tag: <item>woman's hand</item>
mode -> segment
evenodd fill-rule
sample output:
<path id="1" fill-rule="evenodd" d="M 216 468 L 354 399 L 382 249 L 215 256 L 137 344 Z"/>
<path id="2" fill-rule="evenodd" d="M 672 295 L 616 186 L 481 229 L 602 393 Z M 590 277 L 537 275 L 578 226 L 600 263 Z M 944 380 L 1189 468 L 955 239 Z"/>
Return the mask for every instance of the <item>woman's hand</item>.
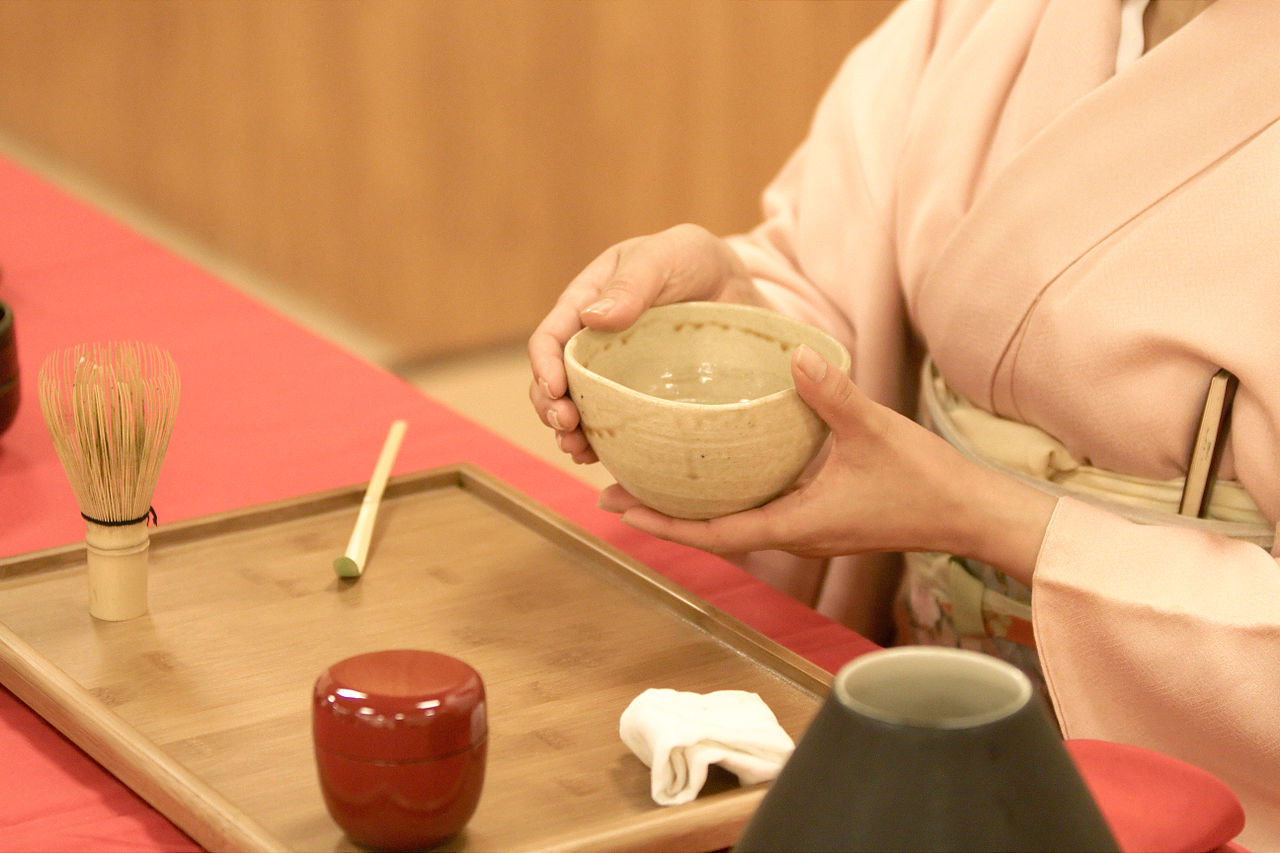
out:
<path id="1" fill-rule="evenodd" d="M 822 557 L 879 551 L 939 550 L 980 559 L 1029 584 L 1043 534 L 1056 501 L 1052 496 L 972 462 L 927 429 L 866 397 L 848 377 L 803 346 L 793 354 L 792 371 L 798 393 L 832 429 L 825 458 L 806 481 L 762 507 L 703 522 L 672 519 L 646 507 L 616 484 L 602 493 L 600 507 L 621 514 L 625 523 L 657 536 L 718 553 L 779 549 L 802 556 Z"/>
<path id="2" fill-rule="evenodd" d="M 597 461 L 579 425 L 579 414 L 567 394 L 567 383 L 562 353 L 570 337 L 584 327 L 613 331 L 628 328 L 647 307 L 683 301 L 719 300 L 766 305 L 739 257 L 725 241 L 696 225 L 680 225 L 653 235 L 630 239 L 608 249 L 576 276 L 528 340 L 528 353 L 533 376 L 530 388 L 530 399 L 542 422 L 556 430 L 558 446 L 580 464 Z"/>

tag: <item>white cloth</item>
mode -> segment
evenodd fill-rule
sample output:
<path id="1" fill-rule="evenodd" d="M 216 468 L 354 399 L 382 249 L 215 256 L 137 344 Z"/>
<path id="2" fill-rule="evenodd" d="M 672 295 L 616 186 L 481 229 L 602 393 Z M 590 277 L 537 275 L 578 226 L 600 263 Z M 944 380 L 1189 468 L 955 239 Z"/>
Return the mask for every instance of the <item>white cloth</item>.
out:
<path id="1" fill-rule="evenodd" d="M 771 709 L 756 693 L 728 689 L 704 694 L 653 687 L 638 695 L 622 713 L 618 730 L 623 741 L 651 770 L 651 796 L 660 805 L 674 805 L 692 801 L 705 783 L 709 766 L 715 763 L 734 773 L 742 784 L 749 785 L 775 778 L 794 749 L 794 741 L 781 727 Z"/>

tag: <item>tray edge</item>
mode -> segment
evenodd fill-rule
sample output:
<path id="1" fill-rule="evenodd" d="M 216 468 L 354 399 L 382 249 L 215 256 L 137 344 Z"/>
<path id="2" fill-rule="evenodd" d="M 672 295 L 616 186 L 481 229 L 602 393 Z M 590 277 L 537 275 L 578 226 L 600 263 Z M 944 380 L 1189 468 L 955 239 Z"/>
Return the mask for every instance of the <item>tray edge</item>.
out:
<path id="1" fill-rule="evenodd" d="M 625 569 L 629 579 L 660 592 L 659 598 L 703 629 L 722 640 L 731 635 L 735 640 L 749 644 L 749 648 L 733 647 L 759 663 L 782 664 L 788 671 L 777 673 L 790 678 L 800 687 L 823 699 L 834 677 L 829 672 L 739 619 L 703 600 L 644 564 L 552 510 L 522 494 L 487 471 L 469 463 L 455 465 L 462 489 L 472 492 L 500 510 L 510 513 L 517 511 L 546 532 L 552 533 L 559 544 L 604 559 L 610 564 Z"/>
<path id="2" fill-rule="evenodd" d="M 0 682 L 42 717 L 205 848 L 210 850 L 289 851 L 288 846 L 174 760 L 0 621 Z M 144 765 L 153 772 L 143 772 Z"/>
<path id="3" fill-rule="evenodd" d="M 164 752 L 0 621 L 0 683 L 200 844 L 209 850 L 288 851 L 293 849 Z M 744 622 L 701 599 L 629 555 L 473 463 L 461 462 L 391 477 L 386 492 L 388 498 L 401 491 L 454 487 L 465 491 L 570 550 L 602 561 L 624 580 L 656 594 L 654 600 L 820 701 L 830 685 L 831 674 Z M 174 522 L 152 531 L 153 544 L 174 544 L 201 537 L 248 517 L 260 517 L 263 524 L 314 511 L 317 504 L 356 505 L 362 498 L 365 484 L 357 484 Z M 587 835 L 540 841 L 542 849 L 645 849 L 679 826 L 679 815 L 661 811 L 611 827 L 593 827 Z M 0 559 L 0 581 L 16 580 L 28 574 L 71 568 L 83 560 L 83 542 L 70 544 Z M 722 812 L 740 830 L 767 786 L 752 786 L 703 804 L 701 808 Z"/>

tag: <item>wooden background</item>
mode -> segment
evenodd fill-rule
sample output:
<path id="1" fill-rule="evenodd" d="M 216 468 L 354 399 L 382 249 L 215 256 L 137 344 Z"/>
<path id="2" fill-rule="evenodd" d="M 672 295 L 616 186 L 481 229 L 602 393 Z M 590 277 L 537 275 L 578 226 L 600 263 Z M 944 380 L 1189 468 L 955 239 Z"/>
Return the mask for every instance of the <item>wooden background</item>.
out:
<path id="1" fill-rule="evenodd" d="M 241 265 L 343 324 L 381 341 L 388 361 L 401 363 L 525 337 L 573 274 L 613 241 L 693 220 L 721 233 L 750 227 L 757 217 L 759 192 L 804 134 L 812 109 L 844 56 L 895 4 L 890 0 L 751 2 L 743 0 L 297 0 L 5 0 L 0 3 L 0 134 L 167 224 L 197 245 Z"/>

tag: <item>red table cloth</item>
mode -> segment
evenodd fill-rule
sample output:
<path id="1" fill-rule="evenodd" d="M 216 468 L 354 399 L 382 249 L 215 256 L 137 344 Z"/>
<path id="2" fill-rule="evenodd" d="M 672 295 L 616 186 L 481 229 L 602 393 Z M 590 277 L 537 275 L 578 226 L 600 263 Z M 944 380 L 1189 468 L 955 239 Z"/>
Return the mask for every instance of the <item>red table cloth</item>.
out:
<path id="1" fill-rule="evenodd" d="M 177 422 L 154 499 L 161 524 L 365 482 L 391 420 L 406 419 L 410 426 L 392 473 L 404 473 L 465 461 L 474 463 L 686 588 L 830 671 L 876 645 L 718 558 L 640 534 L 597 509 L 594 490 L 419 392 L 407 383 L 283 317 L 16 164 L 0 158 L 0 297 L 14 312 L 23 397 L 17 420 L 0 439 L 0 558 L 83 540 L 83 523 L 39 411 L 35 375 L 48 352 L 81 342 L 142 339 L 170 350 L 182 373 L 182 393 Z M 4 689 L 0 687 L 0 851 L 199 849 L 190 839 Z M 1217 780 L 1157 756 L 1097 743 L 1074 743 L 1071 750 L 1126 849 L 1211 849 L 1234 836 L 1237 804 Z"/>
<path id="2" fill-rule="evenodd" d="M 47 353 L 80 342 L 142 339 L 170 350 L 182 374 L 179 414 L 153 502 L 162 523 L 365 482 L 391 421 L 402 417 L 410 425 L 392 473 L 405 473 L 463 461 L 474 463 L 712 603 L 830 670 L 875 645 L 713 556 L 640 535 L 595 507 L 596 491 L 424 395 L 409 384 L 301 327 L 12 162 L 0 160 L 0 298 L 13 309 L 21 370 L 21 404 L 15 424 L 0 438 L 0 558 L 83 540 L 83 522 L 39 411 L 35 376 Z M 0 690 L 0 754 L 8 780 L 0 797 L 0 849 L 158 849 L 191 846 L 191 842 L 4 690 Z"/>

